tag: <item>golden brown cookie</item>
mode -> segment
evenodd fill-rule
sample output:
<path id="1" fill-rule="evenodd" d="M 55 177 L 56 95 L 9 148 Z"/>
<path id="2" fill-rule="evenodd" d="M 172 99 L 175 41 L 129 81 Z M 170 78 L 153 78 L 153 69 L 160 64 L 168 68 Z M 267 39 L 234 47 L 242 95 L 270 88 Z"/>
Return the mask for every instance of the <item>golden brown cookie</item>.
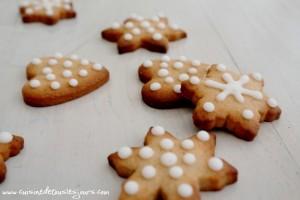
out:
<path id="1" fill-rule="evenodd" d="M 254 139 L 259 129 L 260 122 L 265 121 L 270 122 L 279 118 L 282 110 L 278 107 L 276 100 L 267 96 L 266 95 L 263 90 L 264 82 L 262 77 L 259 73 L 255 73 L 247 75 L 243 75 L 227 70 L 225 65 L 212 65 L 208 72 L 206 77 L 198 83 L 194 84 L 188 81 L 182 82 L 182 94 L 193 102 L 196 107 L 193 114 L 193 118 L 195 125 L 202 129 L 209 130 L 216 128 L 221 128 L 229 130 L 233 134 L 238 137 L 245 140 L 250 141 Z"/>
<path id="2" fill-rule="evenodd" d="M 161 59 L 151 60 L 147 60 L 140 66 L 138 71 L 140 80 L 144 83 L 142 90 L 142 97 L 145 103 L 152 107 L 159 108 L 173 108 L 182 106 L 187 105 L 186 99 L 182 97 L 181 90 L 181 82 L 186 80 L 190 80 L 192 82 L 198 82 L 206 75 L 209 65 L 201 63 L 199 60 L 189 60 L 184 56 L 182 56 L 178 59 L 171 59 L 169 56 L 165 55 Z"/>
<path id="3" fill-rule="evenodd" d="M 9 159 L 9 158 L 17 155 L 22 150 L 24 145 L 24 141 L 22 137 L 16 136 L 8 132 L 0 132 L 0 183 L 4 181 L 6 174 L 7 169 L 6 168 L 5 161 Z"/>
<path id="4" fill-rule="evenodd" d="M 134 51 L 139 48 L 144 48 L 156 52 L 166 53 L 168 49 L 168 45 L 169 41 L 175 41 L 187 37 L 186 32 L 179 28 L 178 25 L 169 23 L 167 18 L 163 16 L 156 16 L 150 19 L 145 19 L 142 17 L 136 15 L 132 15 L 131 17 L 125 20 L 123 24 L 117 23 L 113 23 L 112 27 L 102 31 L 102 37 L 107 40 L 112 42 L 116 42 L 118 46 L 118 50 L 120 54 Z"/>
<path id="5" fill-rule="evenodd" d="M 144 147 L 121 147 L 118 152 L 111 154 L 108 158 L 110 166 L 114 168 L 119 176 L 127 179 L 122 186 L 122 190 L 119 199 L 122 200 L 156 200 L 160 199 L 167 200 L 177 200 L 181 199 L 200 200 L 199 191 L 214 191 L 222 189 L 224 187 L 237 181 L 238 173 L 236 169 L 224 160 L 214 156 L 216 142 L 216 138 L 214 134 L 209 134 L 205 131 L 201 131 L 189 138 L 181 141 L 176 138 L 170 133 L 166 131 L 160 126 L 156 126 L 149 129 L 144 142 Z"/>
<path id="6" fill-rule="evenodd" d="M 48 25 L 52 25 L 56 24 L 59 20 L 64 19 L 74 18 L 76 17 L 76 13 L 73 7 L 73 5 L 72 0 L 22 0 L 20 7 L 20 12 L 24 23 L 39 22 L 41 22 Z"/>
<path id="7" fill-rule="evenodd" d="M 109 80 L 109 72 L 103 65 L 91 62 L 86 59 L 80 59 L 76 54 L 69 57 L 64 56 L 58 52 L 56 55 L 51 57 L 37 58 L 33 59 L 31 63 L 28 64 L 27 69 L 27 76 L 28 82 L 25 83 L 22 91 L 24 100 L 28 105 L 40 107 L 43 106 L 50 106 L 66 102 L 82 96 L 91 92 L 101 86 Z"/>

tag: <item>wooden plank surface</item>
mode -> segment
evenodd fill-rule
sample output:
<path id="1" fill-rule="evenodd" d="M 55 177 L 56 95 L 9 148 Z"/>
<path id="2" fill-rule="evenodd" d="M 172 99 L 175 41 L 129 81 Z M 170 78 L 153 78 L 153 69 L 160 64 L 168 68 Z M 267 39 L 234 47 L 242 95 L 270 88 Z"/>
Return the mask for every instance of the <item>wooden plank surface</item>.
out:
<path id="1" fill-rule="evenodd" d="M 148 107 L 141 101 L 140 90 L 142 85 L 138 79 L 137 68 L 145 59 L 154 58 L 162 55 L 142 50 L 121 56 L 117 54 L 115 44 L 100 39 L 100 30 L 109 26 L 115 21 L 121 21 L 131 13 L 138 13 L 148 18 L 162 11 L 173 21 L 185 28 L 189 35 L 188 39 L 170 44 L 169 56 L 176 57 L 183 55 L 209 63 L 223 63 L 244 72 L 260 71 L 265 79 L 267 93 L 276 98 L 283 110 L 281 119 L 273 123 L 264 123 L 261 127 L 259 134 L 254 142 L 245 142 L 223 132 L 218 132 L 217 153 L 239 169 L 239 182 L 219 192 L 202 192 L 202 198 L 210 200 L 225 199 L 237 200 L 268 199 L 279 200 L 283 199 L 296 200 L 300 198 L 300 116 L 300 83 L 299 79 L 300 69 L 300 2 L 296 0 L 229 0 L 225 1 L 213 0 L 149 0 L 145 1 L 137 0 L 75 0 L 75 6 L 79 17 L 75 20 L 64 21 L 52 27 L 39 24 L 25 25 L 19 20 L 17 0 L 0 0 L 0 7 L 0 129 L 19 132 L 23 135 L 26 141 L 25 149 L 19 156 L 8 161 L 8 172 L 6 181 L 0 185 L 0 191 L 10 190 L 50 188 L 59 189 L 69 188 L 78 190 L 101 189 L 111 191 L 109 196 L 89 196 L 82 199 L 117 199 L 122 181 L 108 165 L 106 158 L 108 154 L 125 145 L 138 146 L 142 144 L 144 135 L 150 126 L 160 124 L 182 139 L 197 131 L 191 120 L 191 109 L 158 110 Z M 108 66 L 112 79 L 102 88 L 80 99 L 54 107 L 44 108 L 33 108 L 25 105 L 22 100 L 21 89 L 25 79 L 25 65 L 33 58 L 52 54 L 58 51 L 68 54 L 75 53 L 81 56 Z M 0 196 L 4 199 L 46 199 L 41 196 Z M 71 199 L 56 196 L 51 199 Z"/>

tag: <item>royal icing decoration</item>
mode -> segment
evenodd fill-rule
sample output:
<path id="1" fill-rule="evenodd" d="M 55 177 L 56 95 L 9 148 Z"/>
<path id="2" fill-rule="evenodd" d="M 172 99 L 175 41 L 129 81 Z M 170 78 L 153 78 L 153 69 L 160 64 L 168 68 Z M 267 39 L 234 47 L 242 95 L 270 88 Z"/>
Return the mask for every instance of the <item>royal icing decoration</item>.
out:
<path id="1" fill-rule="evenodd" d="M 37 88 L 41 86 L 41 84 L 39 80 L 33 79 L 29 81 L 29 85 L 33 88 Z"/>
<path id="2" fill-rule="evenodd" d="M 152 91 L 156 91 L 160 89 L 161 89 L 161 84 L 157 82 L 153 82 L 152 84 L 151 82 L 150 88 Z"/>
<path id="3" fill-rule="evenodd" d="M 183 159 L 184 163 L 188 165 L 191 165 L 195 163 L 196 159 L 195 155 L 191 153 L 186 153 L 185 155 L 184 153 Z"/>
<path id="4" fill-rule="evenodd" d="M 156 173 L 156 170 L 152 165 L 149 165 L 145 166 L 142 170 L 142 176 L 146 179 L 151 179 L 155 177 Z"/>
<path id="5" fill-rule="evenodd" d="M 177 158 L 176 154 L 175 154 L 171 152 L 165 152 L 167 153 L 163 153 L 160 158 L 161 163 L 165 166 L 168 167 L 172 166 L 172 165 L 176 164 L 177 160 Z"/>
<path id="6" fill-rule="evenodd" d="M 207 112 L 209 113 L 214 111 L 215 109 L 215 107 L 213 103 L 211 102 L 205 102 L 203 105 L 203 109 Z"/>
<path id="7" fill-rule="evenodd" d="M 155 126 L 151 129 L 151 133 L 156 136 L 160 136 L 164 135 L 165 131 L 163 127 L 159 126 Z"/>
<path id="8" fill-rule="evenodd" d="M 151 158 L 154 154 L 154 152 L 152 148 L 150 147 L 144 146 L 146 147 L 141 148 L 139 152 L 139 156 L 143 159 L 147 159 Z"/>
<path id="9" fill-rule="evenodd" d="M 165 138 L 161 140 L 160 144 L 161 148 L 165 150 L 169 150 L 173 148 L 174 147 L 174 143 L 171 139 Z"/>
<path id="10" fill-rule="evenodd" d="M 248 89 L 243 87 L 243 85 L 249 82 L 249 77 L 246 75 L 241 76 L 239 80 L 235 81 L 229 73 L 224 73 L 222 77 L 225 82 L 225 84 L 210 79 L 205 81 L 205 85 L 221 90 L 223 91 L 217 95 L 216 99 L 220 101 L 223 101 L 230 95 L 234 96 L 236 100 L 240 102 L 240 103 L 244 102 L 244 98 L 243 95 L 246 95 L 252 97 L 256 99 L 260 100 L 264 97 L 260 91 Z"/>
<path id="11" fill-rule="evenodd" d="M 176 179 L 179 179 L 183 174 L 183 169 L 180 167 L 178 166 L 174 166 L 170 168 L 169 170 L 169 174 L 172 178 Z"/>
<path id="12" fill-rule="evenodd" d="M 254 113 L 250 110 L 249 109 L 245 109 L 244 111 L 243 109 L 242 115 L 245 119 L 249 120 L 253 118 L 254 117 Z"/>
<path id="13" fill-rule="evenodd" d="M 192 140 L 188 139 L 184 140 L 183 140 L 181 144 L 182 148 L 187 149 L 185 150 L 190 150 L 194 148 L 194 142 Z"/>
<path id="14" fill-rule="evenodd" d="M 278 106 L 278 105 L 277 101 L 273 98 L 269 98 L 267 101 L 267 103 L 270 107 L 274 108 Z"/>
<path id="15" fill-rule="evenodd" d="M 125 192 L 129 195 L 133 195 L 137 193 L 138 193 L 139 189 L 139 184 L 135 181 L 129 181 L 125 183 L 124 188 Z"/>
<path id="16" fill-rule="evenodd" d="M 222 160 L 216 157 L 213 157 L 209 159 L 208 164 L 210 168 L 211 169 L 215 171 L 219 171 L 223 169 L 223 165 L 224 165 Z"/>
<path id="17" fill-rule="evenodd" d="M 184 184 L 180 184 L 177 189 L 178 194 L 182 197 L 185 198 L 187 198 L 193 195 L 193 189 L 191 185 L 190 184 L 182 183 Z"/>
<path id="18" fill-rule="evenodd" d="M 9 132 L 0 132 L 0 143 L 4 143 L 4 144 L 12 142 L 13 138 L 13 135 Z"/>
<path id="19" fill-rule="evenodd" d="M 197 138 L 202 141 L 208 141 L 210 137 L 207 131 L 202 130 L 197 133 Z"/>
<path id="20" fill-rule="evenodd" d="M 118 154 L 118 155 L 121 159 L 125 159 L 129 158 L 132 154 L 132 149 L 129 147 L 123 147 L 119 149 Z"/>

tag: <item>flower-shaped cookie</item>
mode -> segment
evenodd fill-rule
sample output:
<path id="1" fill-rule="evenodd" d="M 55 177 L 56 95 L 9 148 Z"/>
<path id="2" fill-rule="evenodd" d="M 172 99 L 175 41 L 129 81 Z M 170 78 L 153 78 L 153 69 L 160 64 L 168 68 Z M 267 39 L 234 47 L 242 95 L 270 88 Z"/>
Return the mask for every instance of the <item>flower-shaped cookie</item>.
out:
<path id="1" fill-rule="evenodd" d="M 142 89 L 142 97 L 145 103 L 153 107 L 158 108 L 170 108 L 179 107 L 185 105 L 187 102 L 181 94 L 181 82 L 188 80 L 193 83 L 197 83 L 200 82 L 200 79 L 204 78 L 210 65 L 201 63 L 199 60 L 188 60 L 185 56 L 181 56 L 178 60 L 169 59 L 171 58 L 165 54 L 161 59 L 153 60 L 148 60 L 143 63 L 139 68 L 139 77 L 142 82 L 145 83 Z"/>
<path id="2" fill-rule="evenodd" d="M 191 100 L 196 106 L 194 111 L 193 118 L 195 125 L 202 129 L 209 130 L 216 128 L 223 128 L 229 130 L 236 136 L 245 140 L 250 141 L 254 139 L 257 134 L 260 124 L 260 122 L 265 121 L 269 122 L 278 119 L 281 113 L 281 109 L 279 108 L 275 99 L 267 97 L 263 91 L 264 83 L 262 77 L 259 73 L 255 73 L 248 75 L 241 75 L 225 69 L 227 67 L 221 64 L 219 65 L 213 65 L 207 74 L 206 78 L 195 84 L 186 81 L 182 83 L 182 93 L 186 98 Z"/>
<path id="3" fill-rule="evenodd" d="M 113 23 L 112 27 L 102 31 L 102 37 L 107 40 L 112 42 L 116 42 L 118 46 L 119 53 L 124 53 L 133 51 L 139 48 L 144 48 L 152 51 L 164 53 L 168 51 L 168 45 L 169 41 L 173 41 L 181 39 L 187 37 L 187 34 L 175 24 L 169 24 L 168 19 L 163 16 L 156 16 L 151 19 L 145 19 L 142 17 L 136 15 L 132 15 L 131 17 L 125 20 L 123 24 L 117 23 Z"/>
<path id="4" fill-rule="evenodd" d="M 170 200 L 168 199 L 177 200 L 181 199 L 200 200 L 199 191 L 213 191 L 222 189 L 226 185 L 234 183 L 237 179 L 237 170 L 225 161 L 219 158 L 214 156 L 216 140 L 215 135 L 209 134 L 205 131 L 201 131 L 196 135 L 181 141 L 179 140 L 159 126 L 155 126 L 149 130 L 145 138 L 144 147 L 123 147 L 117 152 L 112 154 L 108 157 L 109 163 L 121 177 L 128 178 L 123 185 L 119 200 L 155 200 L 157 199 Z"/>
<path id="5" fill-rule="evenodd" d="M 72 0 L 22 0 L 21 3 L 20 8 L 20 12 L 22 16 L 22 19 L 24 23 L 38 22 L 41 22 L 48 25 L 52 25 L 56 24 L 59 20 L 64 19 L 72 18 L 76 17 L 76 13 L 73 8 Z"/>
<path id="6" fill-rule="evenodd" d="M 109 77 L 109 72 L 103 65 L 91 62 L 86 59 L 81 59 L 76 55 L 72 55 L 69 57 L 64 56 L 60 53 L 55 54 L 57 55 L 51 57 L 37 58 L 33 59 L 31 63 L 27 67 L 27 77 L 29 81 L 24 86 L 22 91 L 25 103 L 32 106 L 50 106 L 66 102 L 82 96 L 89 93 L 98 88 L 108 81 Z"/>
<path id="7" fill-rule="evenodd" d="M 24 145 L 24 141 L 22 137 L 12 135 L 11 133 L 7 132 L 0 132 L 0 183 L 4 181 L 6 174 L 7 169 L 6 168 L 5 161 L 9 159 L 9 158 L 17 155 L 22 150 Z"/>

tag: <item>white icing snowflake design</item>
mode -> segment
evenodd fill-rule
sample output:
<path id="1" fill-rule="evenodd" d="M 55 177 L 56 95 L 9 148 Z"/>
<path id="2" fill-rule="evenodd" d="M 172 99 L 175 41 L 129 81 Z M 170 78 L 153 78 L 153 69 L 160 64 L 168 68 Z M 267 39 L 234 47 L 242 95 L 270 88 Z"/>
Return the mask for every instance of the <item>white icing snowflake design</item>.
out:
<path id="1" fill-rule="evenodd" d="M 205 81 L 205 85 L 218 89 L 222 90 L 222 92 L 218 94 L 216 98 L 220 101 L 224 101 L 229 95 L 233 95 L 238 102 L 243 103 L 244 99 L 243 95 L 251 96 L 252 97 L 259 100 L 263 99 L 263 95 L 260 91 L 256 90 L 247 89 L 242 86 L 247 83 L 248 83 L 250 79 L 248 75 L 245 75 L 241 76 L 239 80 L 235 81 L 232 76 L 228 73 L 224 73 L 222 76 L 223 80 L 227 83 L 221 83 L 210 79 Z"/>

